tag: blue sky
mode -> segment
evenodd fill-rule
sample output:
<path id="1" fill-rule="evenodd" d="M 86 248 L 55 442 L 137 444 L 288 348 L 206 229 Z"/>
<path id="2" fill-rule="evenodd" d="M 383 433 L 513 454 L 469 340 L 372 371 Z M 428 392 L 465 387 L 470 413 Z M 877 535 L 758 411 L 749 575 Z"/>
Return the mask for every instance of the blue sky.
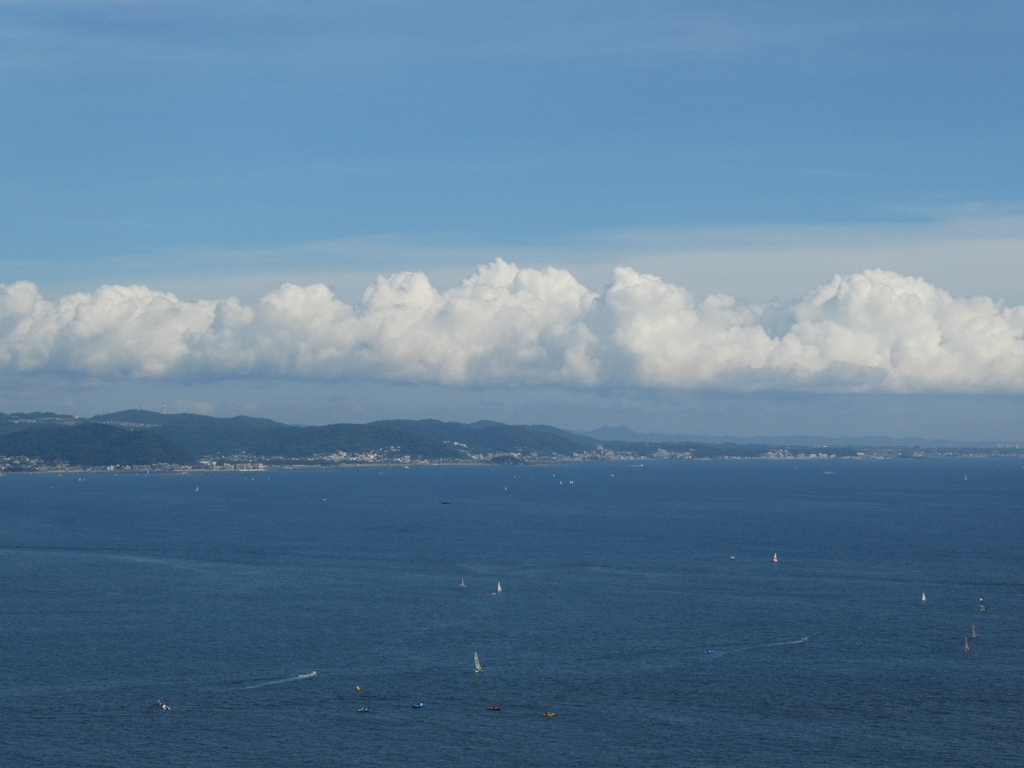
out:
<path id="1" fill-rule="evenodd" d="M 495 418 L 591 429 L 604 423 L 679 432 L 889 434 L 1024 440 L 1024 355 L 1019 307 L 1024 305 L 1024 146 L 1018 137 L 1024 116 L 1024 8 L 1019 3 L 625 2 L 118 2 L 0 2 L 0 284 L 31 283 L 37 293 L 9 292 L 0 308 L 0 409 L 110 410 L 131 405 L 260 415 L 308 423 L 388 417 Z M 328 286 L 332 296 L 279 292 L 284 283 Z M 734 297 L 728 319 L 707 295 Z M 430 288 L 401 281 L 404 272 L 424 273 Z M 145 291 L 100 292 L 104 286 L 144 286 Z M 504 297 L 501 313 L 491 313 L 495 289 Z"/>

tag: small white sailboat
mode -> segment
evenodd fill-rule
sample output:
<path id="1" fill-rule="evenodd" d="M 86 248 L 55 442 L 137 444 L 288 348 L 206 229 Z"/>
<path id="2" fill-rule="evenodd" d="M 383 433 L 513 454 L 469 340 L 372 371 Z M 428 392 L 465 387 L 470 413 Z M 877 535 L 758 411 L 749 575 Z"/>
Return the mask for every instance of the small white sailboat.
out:
<path id="1" fill-rule="evenodd" d="M 458 585 L 462 588 L 466 588 L 467 585 L 466 584 L 464 580 L 465 579 L 460 579 L 460 584 Z"/>
<path id="2" fill-rule="evenodd" d="M 926 595 L 923 591 L 921 597 L 921 602 L 924 603 L 928 602 L 927 601 Z"/>
<path id="3" fill-rule="evenodd" d="M 474 670 L 476 674 L 482 673 L 483 669 L 477 652 L 474 652 L 474 660 L 475 670 Z"/>
<path id="4" fill-rule="evenodd" d="M 973 622 L 972 624 L 971 637 L 973 638 L 977 638 L 976 626 Z"/>
<path id="5" fill-rule="evenodd" d="M 502 591 L 502 586 L 500 581 L 498 581 L 497 586 L 496 593 L 500 594 L 503 590 Z"/>
<path id="6" fill-rule="evenodd" d="M 969 644 L 969 638 L 965 637 L 964 640 L 964 651 L 967 652 L 971 652 L 972 650 L 971 646 Z"/>
<path id="7" fill-rule="evenodd" d="M 773 556 L 773 561 L 774 563 L 778 563 L 779 561 L 777 553 L 776 552 Z"/>

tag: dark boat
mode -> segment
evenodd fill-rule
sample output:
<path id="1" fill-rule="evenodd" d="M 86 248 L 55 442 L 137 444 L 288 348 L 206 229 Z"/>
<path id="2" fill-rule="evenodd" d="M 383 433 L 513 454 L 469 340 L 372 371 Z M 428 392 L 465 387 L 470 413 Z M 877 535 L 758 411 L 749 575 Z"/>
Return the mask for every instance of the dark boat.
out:
<path id="1" fill-rule="evenodd" d="M 501 711 L 501 707 L 499 706 L 489 706 L 486 708 L 490 711 Z"/>

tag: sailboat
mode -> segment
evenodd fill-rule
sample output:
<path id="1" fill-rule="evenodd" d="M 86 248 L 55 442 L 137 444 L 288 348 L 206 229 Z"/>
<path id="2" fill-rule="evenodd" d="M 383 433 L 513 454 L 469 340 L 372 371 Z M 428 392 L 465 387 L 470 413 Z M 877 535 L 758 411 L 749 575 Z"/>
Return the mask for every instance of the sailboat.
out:
<path id="1" fill-rule="evenodd" d="M 477 652 L 474 652 L 474 657 L 475 673 L 482 673 L 483 669 Z"/>
<path id="2" fill-rule="evenodd" d="M 774 563 L 778 563 L 779 562 L 777 553 L 776 552 L 773 556 L 773 561 Z"/>
<path id="3" fill-rule="evenodd" d="M 503 591 L 502 588 L 500 581 L 498 581 L 497 586 L 496 593 L 500 594 Z"/>
<path id="4" fill-rule="evenodd" d="M 971 652 L 972 650 L 969 644 L 969 638 L 965 637 L 964 642 L 964 651 L 967 652 Z"/>
<path id="5" fill-rule="evenodd" d="M 923 591 L 922 593 L 921 600 L 922 603 L 926 603 L 927 601 L 926 595 Z"/>
<path id="6" fill-rule="evenodd" d="M 976 626 L 972 622 L 972 628 L 971 637 L 976 638 L 977 638 Z"/>
<path id="7" fill-rule="evenodd" d="M 983 598 L 979 598 L 979 610 L 982 612 L 986 611 L 986 606 L 985 606 Z"/>
<path id="8" fill-rule="evenodd" d="M 462 588 L 465 588 L 466 586 L 464 579 L 460 579 L 460 585 L 458 585 Z"/>

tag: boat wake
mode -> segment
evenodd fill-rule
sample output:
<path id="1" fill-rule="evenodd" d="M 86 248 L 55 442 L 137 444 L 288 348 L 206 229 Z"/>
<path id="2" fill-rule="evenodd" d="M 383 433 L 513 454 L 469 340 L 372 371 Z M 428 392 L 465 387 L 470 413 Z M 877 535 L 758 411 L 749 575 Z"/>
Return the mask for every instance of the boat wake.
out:
<path id="1" fill-rule="evenodd" d="M 800 639 L 751 645 L 747 646 L 727 648 L 717 648 L 704 651 L 705 654 L 710 654 L 723 655 L 727 654 L 760 649 L 806 643 L 809 639 L 807 636 Z"/>
<path id="2" fill-rule="evenodd" d="M 253 689 L 267 686 L 287 683 L 314 677 L 318 674 L 315 670 L 311 672 L 290 677 L 262 681 L 241 686 L 244 689 Z"/>

